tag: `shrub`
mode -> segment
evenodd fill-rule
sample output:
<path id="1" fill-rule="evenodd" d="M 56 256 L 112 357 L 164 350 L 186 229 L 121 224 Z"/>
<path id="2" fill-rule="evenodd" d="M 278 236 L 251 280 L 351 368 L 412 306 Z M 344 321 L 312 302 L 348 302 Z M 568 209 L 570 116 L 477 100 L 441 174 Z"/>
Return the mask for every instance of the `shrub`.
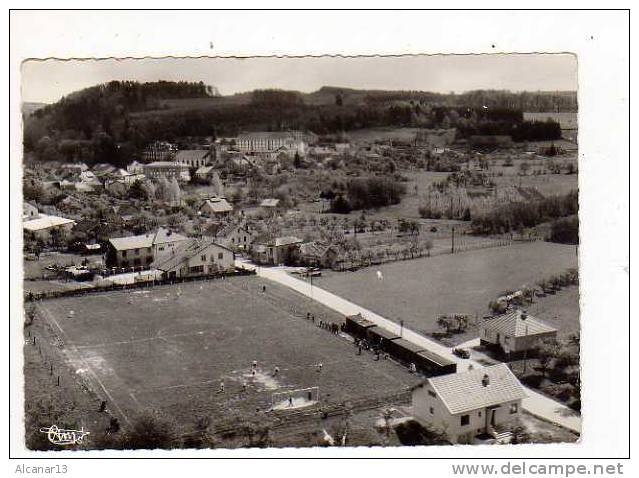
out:
<path id="1" fill-rule="evenodd" d="M 134 422 L 131 428 L 123 438 L 122 442 L 125 448 L 130 449 L 167 449 L 175 447 L 175 434 L 173 424 L 166 420 L 152 413 L 145 413 L 138 417 Z"/>
<path id="2" fill-rule="evenodd" d="M 567 244 L 579 244 L 579 223 L 577 215 L 568 218 L 555 220 L 551 225 L 550 240 L 552 242 Z"/>
<path id="3" fill-rule="evenodd" d="M 426 427 L 414 420 L 399 423 L 395 429 L 397 436 L 401 444 L 406 446 L 429 445 L 446 445 L 450 443 L 446 434 L 444 431 L 429 427 Z"/>
<path id="4" fill-rule="evenodd" d="M 338 214 L 349 214 L 352 209 L 350 204 L 348 200 L 347 200 L 341 195 L 336 196 L 331 203 L 331 212 Z"/>
<path id="5" fill-rule="evenodd" d="M 370 178 L 356 179 L 348 183 L 347 188 L 347 196 L 352 209 L 356 210 L 376 208 L 397 204 L 401 201 L 401 197 L 405 194 L 405 186 L 394 180 L 386 178 L 372 177 Z"/>

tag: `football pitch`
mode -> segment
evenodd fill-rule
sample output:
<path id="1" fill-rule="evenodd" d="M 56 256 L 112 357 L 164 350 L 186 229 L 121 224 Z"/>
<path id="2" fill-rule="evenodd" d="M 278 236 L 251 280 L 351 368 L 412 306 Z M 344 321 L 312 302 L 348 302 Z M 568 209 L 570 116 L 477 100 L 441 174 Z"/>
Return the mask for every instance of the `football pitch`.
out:
<path id="1" fill-rule="evenodd" d="M 340 404 L 353 400 L 394 394 L 418 382 L 406 369 L 389 360 L 375 361 L 372 354 L 357 355 L 355 347 L 345 338 L 318 327 L 319 321 L 341 323 L 343 319 L 340 315 L 284 287 L 256 277 L 236 277 L 227 279 L 96 294 L 44 301 L 40 305 L 40 320 L 47 322 L 64 343 L 60 350 L 69 366 L 86 381 L 97 395 L 107 401 L 109 409 L 129 423 L 140 412 L 154 410 L 170 416 L 178 424 L 192 423 L 199 417 L 208 416 L 215 420 L 266 412 L 272 407 L 274 393 L 319 386 L 319 405 Z M 309 312 L 315 316 L 315 322 L 306 318 Z M 254 374 L 253 360 L 257 362 Z"/>

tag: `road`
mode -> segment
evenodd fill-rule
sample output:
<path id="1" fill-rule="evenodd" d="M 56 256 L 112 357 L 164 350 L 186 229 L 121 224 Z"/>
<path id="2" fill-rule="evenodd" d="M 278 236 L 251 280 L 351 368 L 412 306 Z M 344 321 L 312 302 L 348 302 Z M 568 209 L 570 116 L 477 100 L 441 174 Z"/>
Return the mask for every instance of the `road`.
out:
<path id="1" fill-rule="evenodd" d="M 247 261 L 240 259 L 236 261 L 236 266 L 250 270 L 256 270 L 257 275 L 290 288 L 328 307 L 345 316 L 361 313 L 363 317 L 417 345 L 456 362 L 460 371 L 467 370 L 471 364 L 473 368 L 481 368 L 485 366 L 473 359 L 462 359 L 453 354 L 451 349 L 405 327 L 401 328 L 400 325 L 373 312 L 303 280 L 293 277 L 288 273 L 295 268 L 279 267 L 258 267 Z M 530 413 L 542 419 L 556 424 L 577 433 L 581 433 L 581 416 L 572 409 L 529 388 L 525 388 L 528 396 L 522 403 L 523 408 Z"/>

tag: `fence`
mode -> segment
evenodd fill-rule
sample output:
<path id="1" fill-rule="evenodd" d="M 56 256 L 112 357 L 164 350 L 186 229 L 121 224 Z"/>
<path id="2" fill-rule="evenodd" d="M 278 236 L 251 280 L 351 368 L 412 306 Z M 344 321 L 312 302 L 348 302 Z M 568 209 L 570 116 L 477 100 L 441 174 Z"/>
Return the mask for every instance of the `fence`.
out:
<path id="1" fill-rule="evenodd" d="M 148 281 L 136 282 L 129 284 L 111 284 L 103 286 L 97 286 L 66 290 L 34 292 L 25 292 L 25 301 L 44 300 L 65 297 L 78 296 L 116 291 L 120 291 L 132 289 L 140 289 L 151 288 L 156 286 L 180 284 L 189 282 L 219 279 L 223 277 L 256 275 L 256 271 L 250 271 L 242 269 L 236 269 L 233 273 L 226 272 L 188 277 L 159 279 L 155 279 Z"/>
<path id="2" fill-rule="evenodd" d="M 516 243 L 529 243 L 543 240 L 537 236 L 533 238 L 515 239 L 490 239 L 483 241 L 474 241 L 467 243 L 463 242 L 455 244 L 453 253 L 452 247 L 440 247 L 429 250 L 405 250 L 395 253 L 389 253 L 379 254 L 373 257 L 367 258 L 359 258 L 351 260 L 338 260 L 332 265 L 332 270 L 337 271 L 351 270 L 386 263 L 412 259 L 450 254 L 454 254 L 467 251 L 510 246 Z"/>

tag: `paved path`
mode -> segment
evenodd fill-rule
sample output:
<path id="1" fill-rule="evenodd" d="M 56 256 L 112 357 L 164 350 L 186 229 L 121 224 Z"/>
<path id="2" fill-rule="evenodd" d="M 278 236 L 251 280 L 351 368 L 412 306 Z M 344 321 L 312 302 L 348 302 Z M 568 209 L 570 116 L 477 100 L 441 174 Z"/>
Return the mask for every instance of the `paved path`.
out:
<path id="1" fill-rule="evenodd" d="M 236 261 L 236 266 L 251 270 L 256 270 L 258 275 L 288 287 L 346 316 L 361 313 L 363 317 L 388 330 L 401 336 L 406 340 L 456 362 L 460 371 L 467 370 L 471 364 L 475 369 L 485 366 L 473 359 L 462 359 L 453 354 L 451 349 L 405 327 L 401 330 L 399 325 L 371 311 L 316 286 L 312 286 L 309 282 L 292 277 L 289 272 L 295 268 L 279 267 L 257 267 L 249 262 L 240 259 Z M 533 415 L 568 429 L 577 433 L 581 433 L 581 416 L 568 407 L 533 390 L 527 388 L 528 397 L 521 402 L 524 409 Z"/>

